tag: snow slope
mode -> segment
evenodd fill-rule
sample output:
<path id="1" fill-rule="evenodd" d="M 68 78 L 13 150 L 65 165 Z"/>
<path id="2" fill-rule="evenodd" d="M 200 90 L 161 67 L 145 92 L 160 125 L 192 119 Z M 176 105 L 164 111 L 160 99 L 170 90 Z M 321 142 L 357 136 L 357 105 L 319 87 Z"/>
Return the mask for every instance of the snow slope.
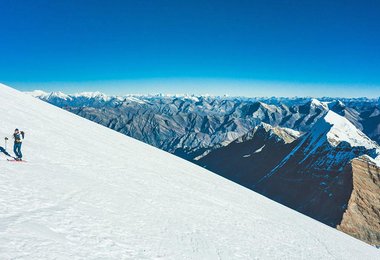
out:
<path id="1" fill-rule="evenodd" d="M 15 127 L 25 130 L 24 154 L 29 163 L 13 163 L 5 161 L 4 155 L 0 155 L 0 259 L 256 259 L 360 259 L 379 259 L 380 251 L 362 242 L 289 209 L 181 159 L 55 107 L 0 84 L 0 136 L 10 135 Z"/>

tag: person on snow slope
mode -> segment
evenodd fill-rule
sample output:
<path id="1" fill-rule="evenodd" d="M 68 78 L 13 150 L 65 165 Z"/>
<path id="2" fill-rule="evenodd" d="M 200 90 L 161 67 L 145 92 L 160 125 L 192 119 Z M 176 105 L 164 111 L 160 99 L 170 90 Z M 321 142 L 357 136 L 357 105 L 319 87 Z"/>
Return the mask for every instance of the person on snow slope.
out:
<path id="1" fill-rule="evenodd" d="M 22 151 L 21 153 L 22 142 L 24 138 L 24 132 L 22 131 L 18 131 L 20 130 L 16 128 L 13 135 L 14 141 L 14 153 L 16 156 L 16 158 L 14 159 L 21 161 L 22 159 Z"/>

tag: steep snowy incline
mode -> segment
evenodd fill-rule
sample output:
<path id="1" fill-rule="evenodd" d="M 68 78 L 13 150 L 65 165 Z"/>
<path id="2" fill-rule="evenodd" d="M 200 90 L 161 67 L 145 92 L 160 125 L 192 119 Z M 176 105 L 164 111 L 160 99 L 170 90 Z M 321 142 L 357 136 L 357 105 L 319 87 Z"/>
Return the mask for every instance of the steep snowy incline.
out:
<path id="1" fill-rule="evenodd" d="M 24 153 L 28 163 L 13 163 L 5 161 L 4 155 L 0 155 L 0 259 L 202 259 L 349 259 L 379 259 L 380 252 L 373 247 L 291 210 L 190 163 L 29 96 L 0 84 L 0 136 L 10 135 L 15 127 L 25 130 Z"/>

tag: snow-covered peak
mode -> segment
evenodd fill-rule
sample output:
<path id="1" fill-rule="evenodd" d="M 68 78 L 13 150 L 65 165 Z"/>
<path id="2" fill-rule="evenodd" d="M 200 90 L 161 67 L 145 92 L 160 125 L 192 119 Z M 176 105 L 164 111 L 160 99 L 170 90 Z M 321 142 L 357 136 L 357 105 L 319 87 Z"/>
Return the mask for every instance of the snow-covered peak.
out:
<path id="1" fill-rule="evenodd" d="M 58 98 L 64 100 L 66 100 L 70 99 L 70 96 L 60 91 L 56 91 L 58 92 L 51 92 L 48 96 L 48 98 Z"/>
<path id="2" fill-rule="evenodd" d="M 317 108 L 321 108 L 325 110 L 328 110 L 328 106 L 327 106 L 326 102 L 322 102 L 317 99 L 313 98 L 314 99 L 311 99 L 310 103 L 311 107 Z"/>
<path id="3" fill-rule="evenodd" d="M 264 102 L 259 101 L 258 103 L 265 109 L 269 111 L 274 112 L 278 110 L 277 106 L 264 103 Z"/>
<path id="4" fill-rule="evenodd" d="M 341 142 L 345 142 L 349 143 L 351 147 L 364 147 L 369 150 L 374 150 L 374 154 L 376 154 L 373 159 L 380 165 L 380 147 L 374 141 L 369 138 L 349 121 L 345 117 L 341 116 L 334 112 L 330 110 L 325 116 L 322 120 L 327 124 L 318 123 L 315 127 L 314 132 L 324 132 L 324 129 L 317 129 L 320 128 L 327 128 L 327 139 L 330 144 L 335 147 L 341 143 Z"/>
<path id="5" fill-rule="evenodd" d="M 336 100 L 329 102 L 325 102 L 327 105 L 328 109 L 332 110 L 337 113 L 339 113 L 343 110 L 344 110 L 346 106 L 345 105 L 341 100 Z"/>
<path id="6" fill-rule="evenodd" d="M 380 114 L 380 109 L 379 108 L 375 108 L 372 112 L 370 116 L 371 117 L 379 116 Z"/>
<path id="7" fill-rule="evenodd" d="M 37 98 L 45 97 L 49 95 L 50 94 L 46 92 L 41 90 L 36 90 L 29 92 L 25 92 L 25 93 L 30 95 L 34 97 L 39 97 Z"/>
<path id="8" fill-rule="evenodd" d="M 335 146 L 343 141 L 347 142 L 352 146 L 363 146 L 367 148 L 367 149 L 371 149 L 378 148 L 377 144 L 369 138 L 352 124 L 352 123 L 345 118 L 332 111 L 329 111 L 324 118 L 326 122 L 332 125 L 330 130 L 327 135 L 329 140 L 331 144 Z"/>
<path id="9" fill-rule="evenodd" d="M 345 105 L 342 101 L 338 100 L 337 100 L 336 104 L 341 107 L 345 107 Z"/>
<path id="10" fill-rule="evenodd" d="M 146 101 L 145 101 L 140 98 L 133 96 L 127 96 L 123 98 L 117 97 L 117 99 L 122 100 L 126 100 L 132 102 L 133 102 L 141 104 L 146 104 Z"/>
<path id="11" fill-rule="evenodd" d="M 301 132 L 287 128 L 281 127 L 275 127 L 263 122 L 262 122 L 251 131 L 237 139 L 237 142 L 243 142 L 249 140 L 253 138 L 257 132 L 263 131 L 269 135 L 269 139 L 274 137 L 277 141 L 282 141 L 286 143 L 290 143 L 299 138 L 302 134 Z"/>
<path id="12" fill-rule="evenodd" d="M 73 94 L 72 96 L 77 98 L 80 97 L 86 98 L 90 99 L 95 98 L 106 100 L 110 99 L 109 98 L 108 96 L 103 93 L 99 92 L 100 91 L 97 91 L 93 92 L 84 92 Z"/>

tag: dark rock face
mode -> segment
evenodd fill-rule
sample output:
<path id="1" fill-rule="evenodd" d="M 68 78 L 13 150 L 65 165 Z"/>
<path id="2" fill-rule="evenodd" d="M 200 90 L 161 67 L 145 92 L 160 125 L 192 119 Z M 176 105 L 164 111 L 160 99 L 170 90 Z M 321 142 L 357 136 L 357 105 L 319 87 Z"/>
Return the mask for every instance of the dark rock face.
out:
<path id="1" fill-rule="evenodd" d="M 352 178 L 353 188 L 347 207 L 343 215 L 343 217 L 337 228 L 342 231 L 368 243 L 380 247 L 380 168 L 374 164 L 366 157 L 360 157 L 352 161 L 347 170 Z"/>
<path id="2" fill-rule="evenodd" d="M 255 184 L 277 165 L 278 165 L 285 156 L 295 147 L 298 136 L 292 135 L 282 128 L 261 124 L 245 135 L 234 141 L 228 145 L 215 150 L 195 162 L 201 166 L 205 167 L 214 172 L 226 178 L 252 189 Z"/>

